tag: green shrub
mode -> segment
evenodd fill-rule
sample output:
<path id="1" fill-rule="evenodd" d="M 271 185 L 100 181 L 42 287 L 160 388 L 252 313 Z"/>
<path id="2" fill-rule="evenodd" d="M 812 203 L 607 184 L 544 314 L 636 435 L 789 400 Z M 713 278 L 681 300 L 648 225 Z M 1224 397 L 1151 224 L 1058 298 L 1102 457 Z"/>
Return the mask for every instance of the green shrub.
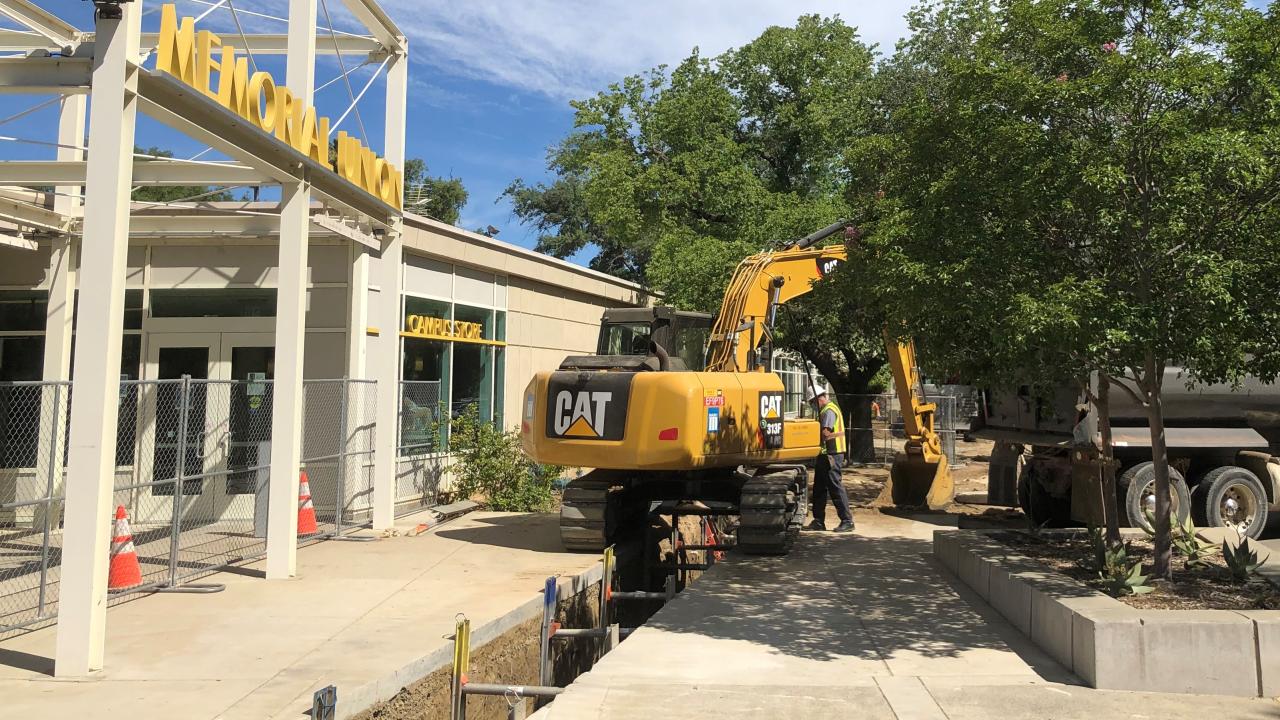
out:
<path id="1" fill-rule="evenodd" d="M 480 418 L 477 408 L 473 405 L 452 420 L 449 445 L 453 462 L 446 469 L 453 474 L 456 491 L 461 497 L 484 496 L 487 506 L 494 510 L 524 512 L 547 510 L 552 504 L 552 482 L 563 472 L 560 467 L 535 463 L 524 454 L 518 433 L 502 430 L 493 423 Z"/>

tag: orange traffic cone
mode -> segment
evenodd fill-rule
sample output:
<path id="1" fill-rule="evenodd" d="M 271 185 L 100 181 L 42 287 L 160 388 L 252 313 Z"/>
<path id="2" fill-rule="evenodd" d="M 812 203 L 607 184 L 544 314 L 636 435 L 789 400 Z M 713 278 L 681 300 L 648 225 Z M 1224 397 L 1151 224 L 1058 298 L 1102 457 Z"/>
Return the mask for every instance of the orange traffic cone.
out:
<path id="1" fill-rule="evenodd" d="M 121 590 L 134 587 L 142 584 L 142 575 L 125 507 L 121 505 L 116 509 L 112 543 L 111 542 L 108 584 L 108 590 Z"/>
<path id="2" fill-rule="evenodd" d="M 317 520 L 306 473 L 304 470 L 301 474 L 299 490 L 299 504 L 297 530 L 299 536 L 316 533 L 318 529 Z"/>

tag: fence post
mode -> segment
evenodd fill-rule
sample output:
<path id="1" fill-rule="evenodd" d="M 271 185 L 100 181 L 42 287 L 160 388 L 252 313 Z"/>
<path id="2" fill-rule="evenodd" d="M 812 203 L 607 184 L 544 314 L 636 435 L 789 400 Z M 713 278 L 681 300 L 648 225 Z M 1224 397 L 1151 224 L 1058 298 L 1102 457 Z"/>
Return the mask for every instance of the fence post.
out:
<path id="1" fill-rule="evenodd" d="M 351 456 L 348 451 L 349 439 L 349 425 L 348 421 L 349 405 L 350 378 L 344 375 L 341 386 L 340 411 L 340 436 L 339 461 L 335 507 L 335 535 L 341 535 L 342 531 L 343 517 L 345 511 L 347 464 Z"/>
<path id="2" fill-rule="evenodd" d="M 51 430 L 52 437 L 49 447 L 49 466 L 47 476 L 47 484 L 44 502 L 44 522 L 37 613 L 38 617 L 44 617 L 47 591 L 47 576 L 53 505 L 53 499 L 58 464 L 57 460 L 60 444 L 58 440 L 60 425 L 60 408 L 62 384 L 47 385 L 53 392 L 53 407 L 51 411 Z"/>
<path id="3" fill-rule="evenodd" d="M 168 587 L 173 587 L 177 585 L 178 550 L 180 541 L 181 523 L 185 478 L 186 449 L 188 430 L 190 375 L 184 374 L 181 378 L 179 388 L 180 399 L 179 406 L 179 426 L 173 495 L 170 550 Z"/>

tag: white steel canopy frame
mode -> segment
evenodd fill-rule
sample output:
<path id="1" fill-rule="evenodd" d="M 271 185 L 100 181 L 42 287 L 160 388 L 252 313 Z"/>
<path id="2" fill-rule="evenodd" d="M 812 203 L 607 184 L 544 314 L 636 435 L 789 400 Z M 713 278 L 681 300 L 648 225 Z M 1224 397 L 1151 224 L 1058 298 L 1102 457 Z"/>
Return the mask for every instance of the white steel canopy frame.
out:
<path id="1" fill-rule="evenodd" d="M 128 238 L 162 234 L 212 238 L 239 235 L 273 238 L 279 243 L 271 478 L 267 544 L 267 578 L 285 578 L 296 574 L 296 530 L 302 394 L 303 345 L 310 235 L 320 233 L 351 241 L 348 376 L 364 375 L 367 333 L 394 344 L 398 338 L 401 210 L 243 118 L 204 93 L 166 73 L 148 69 L 161 38 L 157 32 L 142 33 L 143 6 L 155 0 L 120 0 L 118 20 L 96 15 L 94 32 L 83 31 L 28 0 L 0 0 L 0 15 L 23 28 L 0 30 L 0 94 L 53 95 L 62 103 L 56 143 L 0 134 L 0 140 L 49 146 L 57 157 L 47 160 L 0 161 L 0 246 L 31 248 L 33 235 L 53 245 L 50 306 L 64 308 L 48 317 L 45 380 L 72 380 L 76 391 L 67 440 L 66 495 L 55 675 L 81 678 L 104 668 L 108 517 L 111 509 L 119 376 Z M 372 84 L 353 94 L 347 68 L 374 65 L 387 76 L 383 157 L 394 167 L 403 169 L 408 45 L 405 36 L 374 0 L 341 0 L 368 34 L 316 29 L 318 0 L 288 0 L 287 33 L 249 34 L 228 35 L 228 43 L 251 55 L 285 55 L 288 89 L 308 108 L 313 101 L 318 53 L 337 57 L 349 92 L 351 113 Z M 378 424 L 373 520 L 375 528 L 389 527 L 392 521 L 399 348 L 378 347 Z M 280 187 L 281 200 L 275 209 L 210 209 L 177 201 L 141 204 L 131 201 L 132 188 L 147 186 Z M 140 111 L 232 159 L 218 162 L 149 157 L 134 152 L 136 113 Z M 71 299 L 79 292 L 75 374 L 70 378 Z M 237 9 L 233 0 L 214 1 L 205 13 Z M 379 283 L 377 299 L 369 300 L 370 277 Z M 1 125 L 38 108 L 0 120 Z"/>

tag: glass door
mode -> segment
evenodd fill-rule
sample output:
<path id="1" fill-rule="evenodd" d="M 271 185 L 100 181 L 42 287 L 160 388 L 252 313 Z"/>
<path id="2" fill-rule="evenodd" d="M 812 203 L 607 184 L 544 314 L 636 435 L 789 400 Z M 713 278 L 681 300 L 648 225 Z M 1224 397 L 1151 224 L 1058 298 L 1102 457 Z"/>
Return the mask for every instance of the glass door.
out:
<path id="1" fill-rule="evenodd" d="M 253 494 L 257 489 L 259 469 L 269 464 L 268 451 L 271 435 L 274 368 L 274 337 L 268 333 L 223 333 L 221 339 L 220 370 L 229 382 L 228 421 L 226 444 L 226 494 L 231 495 Z"/>
<path id="2" fill-rule="evenodd" d="M 145 377 L 147 381 L 138 386 L 141 433 L 140 462 L 136 464 L 137 483 L 149 483 L 138 490 L 135 514 L 139 522 L 166 522 L 172 513 L 171 502 L 145 499 L 175 496 L 177 477 L 183 477 L 182 494 L 189 499 L 198 496 L 206 490 L 202 479 L 216 461 L 216 439 L 210 431 L 207 383 L 217 372 L 220 349 L 219 335 L 211 333 L 154 334 L 149 341 Z M 192 378 L 184 391 L 183 376 Z"/>

